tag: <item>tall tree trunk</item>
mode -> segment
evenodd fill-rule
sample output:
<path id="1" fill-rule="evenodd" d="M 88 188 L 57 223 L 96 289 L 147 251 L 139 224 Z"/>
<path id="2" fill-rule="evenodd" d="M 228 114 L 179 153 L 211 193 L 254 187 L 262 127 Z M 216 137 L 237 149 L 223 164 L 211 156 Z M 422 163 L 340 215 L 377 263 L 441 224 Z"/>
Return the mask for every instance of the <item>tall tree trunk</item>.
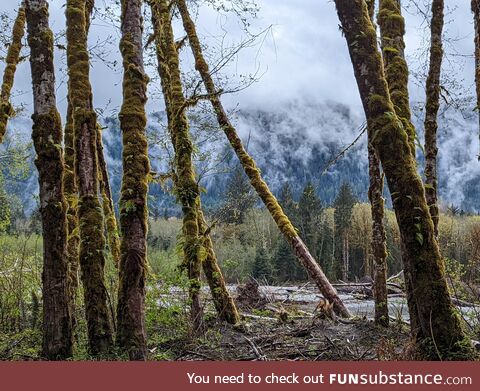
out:
<path id="1" fill-rule="evenodd" d="M 6 66 L 4 72 L 0 95 L 0 145 L 6 132 L 8 120 L 14 113 L 14 109 L 10 102 L 11 91 L 13 86 L 14 78 L 17 66 L 20 59 L 20 53 L 22 46 L 22 39 L 24 35 L 25 27 L 25 9 L 23 5 L 19 9 L 14 24 L 12 32 L 12 39 L 8 49 L 6 59 L 5 58 Z"/>
<path id="2" fill-rule="evenodd" d="M 80 241 L 77 209 L 78 205 L 78 190 L 75 178 L 74 153 L 74 131 L 72 107 L 68 96 L 67 113 L 64 138 L 65 157 L 64 182 L 64 192 L 67 205 L 67 253 L 69 301 L 71 305 L 72 320 L 74 327 L 76 322 L 76 305 L 79 282 L 79 247 Z"/>
<path id="3" fill-rule="evenodd" d="M 384 217 L 384 201 L 383 196 L 384 178 L 381 172 L 380 163 L 375 150 L 372 144 L 368 143 L 369 179 L 370 184 L 368 194 L 371 205 L 372 223 L 372 241 L 371 246 L 373 255 L 374 269 L 374 284 L 373 288 L 375 305 L 375 323 L 382 326 L 388 327 L 389 323 L 388 302 L 388 294 L 386 282 L 387 278 L 387 256 L 386 235 L 383 221 Z M 374 26 L 375 0 L 368 0 L 367 4 L 370 20 Z M 409 133 L 410 137 L 415 135 L 415 131 Z M 405 88 L 408 90 L 408 84 Z M 403 35 L 401 38 L 403 42 Z"/>
<path id="4" fill-rule="evenodd" d="M 123 102 L 119 116 L 123 139 L 123 174 L 120 205 L 121 249 L 119 298 L 117 312 L 117 342 L 121 348 L 127 350 L 131 359 L 138 360 L 145 360 L 147 356 L 146 345 L 145 314 L 145 293 L 147 238 L 147 207 L 148 177 L 150 170 L 146 132 L 146 120 L 145 107 L 147 100 L 146 94 L 148 78 L 144 72 L 142 37 L 143 29 L 142 0 L 122 0 L 121 4 L 122 8 L 121 25 L 122 36 L 120 46 L 123 59 L 124 74 L 123 79 Z"/>
<path id="5" fill-rule="evenodd" d="M 440 105 L 440 77 L 443 54 L 442 41 L 442 33 L 444 21 L 444 0 L 433 0 L 432 5 L 431 32 L 430 59 L 428 75 L 426 83 L 426 95 L 425 118 L 424 124 L 425 132 L 425 191 L 427 203 L 433 220 L 435 237 L 438 237 L 438 229 L 439 215 L 437 191 L 438 191 L 437 166 L 437 155 L 438 151 L 437 144 L 437 117 Z"/>
<path id="6" fill-rule="evenodd" d="M 97 130 L 97 121 L 96 114 L 93 109 L 91 85 L 89 79 L 89 56 L 87 46 L 87 33 L 86 0 L 67 0 L 66 14 L 67 22 L 67 63 L 69 74 L 69 97 L 72 110 L 74 133 L 75 171 L 75 177 L 78 189 L 79 199 L 78 213 L 80 242 L 79 255 L 88 329 L 89 346 L 92 354 L 107 352 L 112 344 L 113 331 L 107 303 L 107 292 L 104 280 L 105 250 L 104 223 L 98 193 L 99 185 L 98 181 Z"/>
<path id="7" fill-rule="evenodd" d="M 192 160 L 193 152 L 193 145 L 190 138 L 188 121 L 185 111 L 186 107 L 186 100 L 184 96 L 179 65 L 179 58 L 173 34 L 168 0 L 158 0 L 152 9 L 158 22 L 157 33 L 163 60 L 166 64 L 159 64 L 159 69 L 162 73 L 165 69 L 168 73 L 168 80 L 162 80 L 167 95 L 165 101 L 167 107 L 170 114 L 170 132 L 175 151 L 175 169 L 176 173 L 175 188 L 177 197 L 182 206 L 183 218 L 183 238 L 184 266 L 188 269 L 189 284 L 189 298 L 191 306 L 191 314 L 194 333 L 200 329 L 203 319 L 200 297 L 201 251 L 198 209 L 200 192 L 196 179 Z M 165 85 L 166 81 L 170 85 Z"/>
<path id="8" fill-rule="evenodd" d="M 479 141 L 480 139 L 480 0 L 472 0 L 471 4 L 471 8 L 473 13 L 474 21 L 474 40 L 475 50 L 474 54 L 475 60 L 475 79 L 477 100 L 476 101 L 476 110 L 478 115 L 479 121 Z M 478 158 L 480 161 L 480 152 Z"/>
<path id="9" fill-rule="evenodd" d="M 35 163 L 39 173 L 40 207 L 42 222 L 44 256 L 42 277 L 43 287 L 43 334 L 42 355 L 49 359 L 64 359 L 72 356 L 72 326 L 67 286 L 67 264 L 66 241 L 67 237 L 66 214 L 67 207 L 63 192 L 63 168 L 62 131 L 60 116 L 56 108 L 55 81 L 53 55 L 53 34 L 48 25 L 48 4 L 46 0 L 26 0 L 26 15 L 28 30 L 28 41 L 30 48 L 30 60 L 34 101 L 33 128 L 32 136 L 37 156 Z"/>
<path id="10" fill-rule="evenodd" d="M 208 282 L 216 310 L 220 318 L 231 324 L 236 324 L 240 321 L 240 317 L 233 299 L 228 291 L 214 251 L 213 245 L 203 213 L 200 202 L 199 202 L 197 214 L 198 214 L 198 219 L 199 233 L 201 237 L 206 254 L 205 258 L 202 263 L 203 269 Z"/>
<path id="11" fill-rule="evenodd" d="M 201 46 L 194 23 L 190 16 L 185 0 L 178 0 L 177 4 L 182 18 L 184 28 L 187 34 L 195 61 L 195 67 L 201 76 L 217 118 L 218 123 L 225 133 L 253 186 L 271 214 L 274 220 L 287 241 L 292 247 L 300 262 L 305 268 L 310 276 L 315 282 L 324 296 L 333 304 L 335 312 L 344 317 L 350 316 L 349 312 L 328 280 L 317 262 L 310 253 L 308 249 L 299 236 L 297 232 L 263 179 L 255 162 L 245 149 L 220 100 L 213 79 L 210 74 L 208 65 L 203 55 Z"/>
<path id="12" fill-rule="evenodd" d="M 162 88 L 164 96 L 170 132 L 174 137 L 175 121 L 180 117 L 172 115 L 175 109 L 172 103 L 172 79 L 179 79 L 180 72 L 179 68 L 170 70 L 169 62 L 167 61 L 169 50 L 168 46 L 174 44 L 173 37 L 173 33 L 171 29 L 171 19 L 166 2 L 158 1 L 152 1 L 150 4 L 152 8 L 152 23 L 154 27 L 155 41 L 157 51 L 158 67 L 159 73 L 161 77 Z M 238 323 L 239 319 L 239 315 L 233 299 L 229 293 L 217 261 L 209 231 L 202 210 L 200 196 L 196 199 L 197 205 L 197 222 L 199 239 L 205 250 L 206 255 L 202 265 L 212 296 L 215 307 L 220 318 L 232 324 Z M 185 107 L 185 98 L 182 93 L 183 102 L 180 107 Z M 175 144 L 175 138 L 171 139 Z"/>
<path id="13" fill-rule="evenodd" d="M 379 0 L 378 22 L 380 29 L 382 53 L 386 78 L 391 98 L 395 111 L 403 126 L 408 136 L 411 152 L 415 158 L 415 129 L 411 121 L 411 117 L 408 87 L 408 67 L 406 62 L 404 53 L 405 47 L 404 39 L 405 29 L 405 22 L 401 12 L 401 4 L 400 0 Z"/>
<path id="14" fill-rule="evenodd" d="M 387 264 L 386 260 L 387 256 L 386 235 L 383 222 L 384 216 L 383 181 L 383 176 L 380 170 L 380 164 L 373 146 L 369 143 L 368 148 L 369 171 L 370 183 L 368 195 L 371 204 L 372 224 L 372 241 L 371 245 L 374 264 L 374 286 L 373 286 L 375 305 L 375 323 L 387 327 L 389 323 L 388 304 L 387 287 L 386 283 L 387 275 Z"/>
<path id="15" fill-rule="evenodd" d="M 409 276 L 407 284 L 410 317 L 415 320 L 413 334 L 421 351 L 428 357 L 434 359 L 472 359 L 473 352 L 470 343 L 463 330 L 461 320 L 451 301 L 445 277 L 445 270 L 434 234 L 433 224 L 426 201 L 422 182 L 416 170 L 416 165 L 405 130 L 395 112 L 388 89 L 381 57 L 377 47 L 376 32 L 370 19 L 367 6 L 364 0 L 335 0 L 338 14 L 347 43 L 367 121 L 369 142 L 374 146 L 385 173 L 402 238 L 404 271 Z"/>
<path id="16" fill-rule="evenodd" d="M 105 225 L 109 247 L 116 268 L 118 268 L 120 261 L 121 252 L 120 249 L 120 239 L 118 231 L 118 226 L 116 217 L 114 207 L 108 172 L 107 165 L 104 155 L 104 151 L 102 139 L 102 134 L 100 126 L 97 126 L 98 132 L 96 141 L 97 143 L 97 150 L 99 169 L 99 176 L 100 192 L 102 199 L 102 204 L 105 221 Z"/>

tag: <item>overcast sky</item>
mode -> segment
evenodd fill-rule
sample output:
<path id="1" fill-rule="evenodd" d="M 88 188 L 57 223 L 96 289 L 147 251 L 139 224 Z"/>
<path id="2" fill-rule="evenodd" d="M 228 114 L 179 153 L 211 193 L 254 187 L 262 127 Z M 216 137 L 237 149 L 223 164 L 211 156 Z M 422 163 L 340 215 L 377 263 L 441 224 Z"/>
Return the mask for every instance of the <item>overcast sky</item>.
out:
<path id="1" fill-rule="evenodd" d="M 345 42 L 338 28 L 338 21 L 333 1 L 327 0 L 256 0 L 260 10 L 250 29 L 254 34 L 272 25 L 271 30 L 252 48 L 245 50 L 223 71 L 234 80 L 238 75 L 257 72 L 262 75 L 259 81 L 244 91 L 225 98 L 230 106 L 238 103 L 241 107 L 258 106 L 266 108 L 292 99 L 306 97 L 317 101 L 331 100 L 343 102 L 359 110 L 359 99 Z M 447 17 L 448 36 L 457 40 L 446 49 L 448 53 L 456 52 L 462 56 L 452 57 L 446 63 L 446 73 L 459 75 L 465 89 L 471 93 L 473 80 L 473 60 L 470 56 L 473 51 L 473 29 L 470 11 L 470 2 L 466 0 L 446 0 L 452 11 Z M 218 46 L 222 40 L 227 43 L 238 42 L 245 38 L 238 20 L 233 16 L 220 16 L 210 8 L 204 6 L 198 17 L 198 30 L 211 46 Z M 104 108 L 110 100 L 109 111 L 115 112 L 121 101 L 121 66 L 114 71 L 97 59 L 93 59 L 91 75 L 96 107 Z M 411 15 L 413 9 L 404 12 L 407 20 L 407 54 L 413 69 L 416 61 L 414 57 L 420 47 L 424 29 L 421 18 Z M 102 20 L 95 19 L 90 36 L 91 45 L 111 34 L 114 41 L 106 58 L 110 61 L 116 60 L 121 64 L 119 52 L 117 48 L 119 35 L 118 30 Z M 28 103 L 27 109 L 31 107 L 29 64 L 25 62 L 19 66 L 15 87 L 16 95 L 15 102 Z M 56 50 L 58 92 L 57 98 L 61 112 L 65 110 L 65 89 L 64 52 Z M 64 1 L 50 1 L 51 25 L 56 33 L 64 29 Z M 7 11 L 13 16 L 20 0 L 1 0 L 0 11 Z M 153 96 L 149 101 L 149 110 L 162 109 L 161 99 Z M 413 82 L 411 88 L 412 99 L 422 99 L 422 91 L 414 87 Z M 189 48 L 182 53 L 186 70 L 191 64 Z M 158 89 L 158 85 L 150 85 L 151 91 Z M 177 25 L 177 37 L 183 35 Z M 101 5 L 104 1 L 96 1 Z M 0 67 L 3 71 L 3 62 Z"/>

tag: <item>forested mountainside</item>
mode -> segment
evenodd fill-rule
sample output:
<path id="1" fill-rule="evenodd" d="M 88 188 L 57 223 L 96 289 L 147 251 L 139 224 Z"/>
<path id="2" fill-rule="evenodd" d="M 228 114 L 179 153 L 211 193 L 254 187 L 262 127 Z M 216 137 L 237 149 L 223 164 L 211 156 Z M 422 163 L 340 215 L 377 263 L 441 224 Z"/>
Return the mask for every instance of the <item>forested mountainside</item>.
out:
<path id="1" fill-rule="evenodd" d="M 262 107 L 238 110 L 234 116 L 238 129 L 250 152 L 256 159 L 268 183 L 277 195 L 284 183 L 290 184 L 294 197 L 298 199 L 307 182 L 313 183 L 321 200 L 328 206 L 332 203 L 342 183 L 348 182 L 359 200 L 367 201 L 368 180 L 365 133 L 341 158 L 324 170 L 342 150 L 355 140 L 362 130 L 363 121 L 362 116 L 340 102 L 313 102 L 305 100 L 294 100 L 276 108 Z M 475 213 L 480 211 L 480 201 L 477 196 L 480 191 L 480 166 L 477 159 L 478 152 L 475 138 L 476 116 L 472 110 L 451 107 L 441 110 L 439 122 L 439 180 L 440 200 L 445 207 L 451 205 L 466 211 Z M 190 118 L 200 132 L 209 127 L 209 136 L 201 136 L 197 158 L 200 173 L 205 172 L 200 182 L 206 190 L 202 195 L 206 208 L 211 209 L 220 203 L 237 162 L 236 156 L 230 151 L 222 134 L 210 124 L 211 119 L 194 112 Z M 33 148 L 29 147 L 28 167 L 11 171 L 12 167 L 4 166 L 5 187 L 12 204 L 24 206 L 27 214 L 35 208 L 37 189 L 36 171 L 33 165 Z M 119 198 L 122 164 L 121 136 L 117 117 L 103 117 L 105 153 L 115 202 Z M 172 152 L 165 144 L 165 116 L 163 112 L 149 114 L 149 129 L 151 164 L 157 174 L 166 173 Z M 163 215 L 177 215 L 180 211 L 167 183 L 161 184 L 155 182 L 150 184 L 150 202 L 152 210 Z M 1 150 L 29 142 L 31 125 L 28 119 L 20 117 L 10 121 L 9 134 L 10 143 L 0 146 Z M 421 110 L 415 110 L 415 119 L 420 141 L 423 137 L 423 114 Z M 417 147 L 418 166 L 423 170 L 423 150 Z"/>

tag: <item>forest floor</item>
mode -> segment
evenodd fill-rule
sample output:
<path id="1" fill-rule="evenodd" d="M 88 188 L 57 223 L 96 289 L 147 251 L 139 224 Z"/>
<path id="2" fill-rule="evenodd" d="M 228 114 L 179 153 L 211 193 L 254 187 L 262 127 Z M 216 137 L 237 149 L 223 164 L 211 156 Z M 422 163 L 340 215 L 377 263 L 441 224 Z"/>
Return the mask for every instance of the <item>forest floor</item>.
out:
<path id="1" fill-rule="evenodd" d="M 230 285 L 229 289 L 237 302 L 242 320 L 240 324 L 234 326 L 218 321 L 207 287 L 201 291 L 205 305 L 204 328 L 194 336 L 189 330 L 187 290 L 172 286 L 158 292 L 150 290 L 151 301 L 147 305 L 147 323 L 149 360 L 193 361 L 198 360 L 245 360 L 249 361 L 280 360 L 344 360 L 348 361 L 371 360 L 413 360 L 409 331 L 407 306 L 404 297 L 394 291 L 389 295 L 390 324 L 388 328 L 378 326 L 372 321 L 374 305 L 368 284 L 354 283 L 337 286 L 338 293 L 353 316 L 348 320 L 337 318 L 313 284 L 282 286 L 260 286 L 247 284 L 241 285 Z M 0 360 L 40 360 L 41 331 L 39 326 L 17 333 L 0 333 Z M 86 338 L 86 326 L 78 314 L 77 339 L 74 360 L 94 360 L 99 358 L 88 356 Z M 478 320 L 478 305 L 473 308 L 458 307 L 465 314 L 471 313 Z M 123 360 L 127 358 L 114 353 L 102 359 L 113 360 Z"/>
<path id="2" fill-rule="evenodd" d="M 362 297 L 354 296 L 362 293 L 340 294 L 354 316 L 351 320 L 343 320 L 331 315 L 331 311 L 316 307 L 322 298 L 314 286 L 306 284 L 302 286 L 277 287 L 261 286 L 258 292 L 253 294 L 238 291 L 237 286 L 230 286 L 230 291 L 235 291 L 242 316 L 242 326 L 233 326 L 218 322 L 214 317 L 206 321 L 203 333 L 198 338 L 177 339 L 173 338 L 157 345 L 150 345 L 150 351 L 153 355 L 157 351 L 167 352 L 170 359 L 175 360 L 349 360 L 393 360 L 408 359 L 409 333 L 408 323 L 403 316 L 405 312 L 403 301 L 395 297 L 395 303 L 391 303 L 391 312 L 396 313 L 398 317 L 392 320 L 389 328 L 376 326 L 370 316 L 373 312 L 373 301 Z"/>

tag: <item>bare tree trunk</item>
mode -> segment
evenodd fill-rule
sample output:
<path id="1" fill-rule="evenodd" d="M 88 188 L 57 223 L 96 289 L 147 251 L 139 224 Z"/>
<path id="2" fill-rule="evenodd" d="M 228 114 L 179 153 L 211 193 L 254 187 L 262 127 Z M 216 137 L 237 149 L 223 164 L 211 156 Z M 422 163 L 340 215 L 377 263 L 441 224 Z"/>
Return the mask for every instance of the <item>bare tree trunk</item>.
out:
<path id="1" fill-rule="evenodd" d="M 374 265 L 374 284 L 373 288 L 374 292 L 375 308 L 375 323 L 387 327 L 389 323 L 388 304 L 387 287 L 386 283 L 387 275 L 387 264 L 386 260 L 387 256 L 386 235 L 383 222 L 384 216 L 383 183 L 383 175 L 380 171 L 380 164 L 373 146 L 369 143 L 368 148 L 369 171 L 370 183 L 368 196 L 371 204 L 372 224 L 372 241 L 371 245 L 372 249 Z"/>
<path id="2" fill-rule="evenodd" d="M 378 24 L 380 28 L 381 44 L 384 65 L 385 75 L 389 90 L 391 100 L 395 108 L 395 112 L 402 124 L 404 130 L 407 134 L 412 154 L 415 158 L 415 129 L 411 121 L 411 117 L 408 86 L 408 67 L 405 58 L 404 50 L 405 50 L 404 36 L 405 32 L 405 22 L 401 12 L 401 4 L 400 0 L 379 0 Z"/>
<path id="3" fill-rule="evenodd" d="M 28 30 L 28 41 L 30 48 L 30 60 L 34 101 L 33 128 L 32 136 L 37 156 L 35 163 L 39 173 L 40 209 L 42 220 L 44 261 L 42 277 L 43 287 L 43 334 L 42 355 L 49 359 L 64 359 L 72 356 L 72 325 L 67 286 L 67 263 L 66 242 L 67 236 L 66 213 L 66 204 L 63 192 L 63 168 L 62 131 L 60 116 L 56 108 L 55 81 L 53 55 L 53 34 L 48 25 L 48 4 L 46 0 L 27 0 L 26 5 L 26 15 Z"/>
<path id="4" fill-rule="evenodd" d="M 6 66 L 4 72 L 0 95 L 0 144 L 2 143 L 6 130 L 9 118 L 14 114 L 14 110 L 10 102 L 11 91 L 13 86 L 14 78 L 17 66 L 20 59 L 20 53 L 22 46 L 22 39 L 24 35 L 25 27 L 25 9 L 23 5 L 19 8 L 12 32 L 12 40 L 9 46 L 5 60 Z"/>
<path id="5" fill-rule="evenodd" d="M 107 303 L 107 293 L 104 280 L 104 270 L 105 260 L 104 253 L 105 245 L 103 216 L 98 195 L 98 158 L 96 146 L 97 130 L 97 119 L 92 103 L 92 93 L 89 78 L 89 56 L 87 46 L 87 33 L 86 0 L 67 0 L 66 14 L 67 22 L 67 62 L 69 74 L 69 97 L 72 111 L 74 134 L 75 166 L 75 175 L 79 196 L 79 204 L 78 213 L 80 242 L 79 255 L 88 329 L 89 346 L 92 354 L 106 353 L 112 344 L 113 331 Z"/>
<path id="6" fill-rule="evenodd" d="M 120 46 L 123 59 L 124 72 L 123 85 L 123 102 L 119 116 L 123 139 L 123 176 L 120 205 L 121 245 L 120 280 L 117 314 L 117 342 L 120 347 L 128 351 L 131 360 L 147 360 L 145 320 L 145 290 L 147 242 L 147 207 L 148 177 L 150 170 L 146 132 L 146 122 L 145 107 L 147 100 L 146 92 L 148 79 L 144 70 L 142 37 L 143 29 L 142 0 L 121 0 L 122 9 L 121 26 L 122 36 Z"/>
<path id="7" fill-rule="evenodd" d="M 305 268 L 310 276 L 315 282 L 324 296 L 333 304 L 336 313 L 347 318 L 350 314 L 317 262 L 299 236 L 297 232 L 263 179 L 257 167 L 255 162 L 245 149 L 220 100 L 207 63 L 204 58 L 201 45 L 197 34 L 195 25 L 190 16 L 185 0 L 178 0 L 177 4 L 182 18 L 184 28 L 187 34 L 195 61 L 195 67 L 201 76 L 220 126 L 224 131 L 230 143 L 241 163 L 252 185 L 266 206 L 283 235 L 292 247 L 300 262 Z"/>
<path id="8" fill-rule="evenodd" d="M 426 83 L 426 96 L 425 119 L 424 125 L 425 129 L 425 191 L 427 203 L 433 220 L 435 237 L 438 237 L 438 227 L 439 217 L 438 200 L 437 155 L 438 151 L 437 144 L 437 117 L 440 105 L 440 77 L 443 54 L 442 41 L 442 33 L 444 21 L 444 0 L 433 0 L 432 5 L 431 32 L 430 59 L 428 77 Z"/>
<path id="9" fill-rule="evenodd" d="M 471 8 L 473 13 L 474 21 L 474 28 L 475 60 L 475 79 L 477 100 L 476 101 L 476 110 L 478 114 L 479 120 L 479 141 L 480 139 L 480 0 L 471 0 Z M 480 161 L 480 152 L 478 158 Z"/>
<path id="10" fill-rule="evenodd" d="M 426 201 L 422 182 L 416 170 L 416 164 L 406 135 L 393 106 L 385 77 L 382 59 L 377 47 L 376 32 L 370 19 L 368 9 L 364 0 L 335 0 L 336 5 L 343 32 L 346 38 L 359 90 L 367 119 L 369 142 L 373 145 L 380 160 L 386 176 L 402 238 L 404 271 L 409 276 L 407 285 L 410 317 L 416 320 L 413 334 L 419 347 L 426 357 L 433 359 L 468 359 L 473 357 L 473 352 L 469 341 L 463 330 L 461 320 L 451 301 L 445 277 L 445 270 L 434 234 L 433 224 Z"/>

